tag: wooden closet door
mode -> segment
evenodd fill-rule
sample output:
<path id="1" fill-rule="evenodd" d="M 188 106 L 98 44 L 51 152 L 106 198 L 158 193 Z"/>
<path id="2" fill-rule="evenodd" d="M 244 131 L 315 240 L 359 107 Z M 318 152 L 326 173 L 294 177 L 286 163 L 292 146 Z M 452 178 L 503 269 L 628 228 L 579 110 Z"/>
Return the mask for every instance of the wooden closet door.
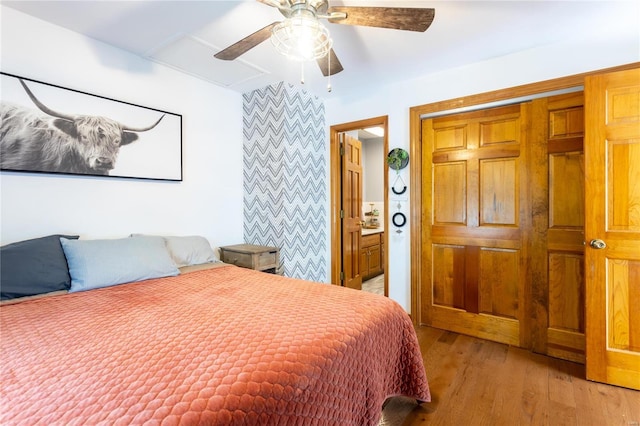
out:
<path id="1" fill-rule="evenodd" d="M 585 204 L 584 185 L 584 100 L 583 91 L 550 97 L 540 98 L 532 101 L 530 133 L 530 162 L 533 229 L 530 256 L 532 276 L 532 347 L 534 351 L 556 357 L 583 363 L 585 358 L 585 339 L 584 228 L 584 208 Z"/>
<path id="2" fill-rule="evenodd" d="M 523 308 L 526 286 L 527 256 L 527 238 L 529 226 L 525 138 L 525 118 L 527 106 L 522 104 L 423 120 L 422 125 L 423 156 L 422 161 L 423 178 L 422 187 L 423 212 L 422 245 L 424 257 L 421 288 L 421 321 L 427 325 L 514 345 L 527 347 Z"/>
<path id="3" fill-rule="evenodd" d="M 587 327 L 586 370 L 588 379 L 640 390 L 640 68 L 588 77 L 585 81 L 586 135 L 585 141 L 586 187 L 586 291 Z"/>

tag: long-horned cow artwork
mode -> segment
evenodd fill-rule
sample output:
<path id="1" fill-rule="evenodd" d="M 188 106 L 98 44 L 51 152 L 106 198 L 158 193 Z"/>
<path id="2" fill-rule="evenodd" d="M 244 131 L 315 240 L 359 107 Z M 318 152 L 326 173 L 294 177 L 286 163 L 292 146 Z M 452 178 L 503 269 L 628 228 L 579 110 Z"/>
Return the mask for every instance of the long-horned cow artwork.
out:
<path id="1" fill-rule="evenodd" d="M 2 169 L 28 171 L 37 171 L 99 175 L 107 175 L 114 167 L 121 147 L 138 140 L 138 133 L 151 130 L 164 118 L 164 114 L 152 125 L 138 128 L 127 126 L 115 120 L 99 116 L 65 114 L 51 109 L 38 100 L 23 80 L 18 79 L 31 100 L 42 113 L 36 110 L 17 105 L 5 103 L 0 104 L 0 165 Z"/>

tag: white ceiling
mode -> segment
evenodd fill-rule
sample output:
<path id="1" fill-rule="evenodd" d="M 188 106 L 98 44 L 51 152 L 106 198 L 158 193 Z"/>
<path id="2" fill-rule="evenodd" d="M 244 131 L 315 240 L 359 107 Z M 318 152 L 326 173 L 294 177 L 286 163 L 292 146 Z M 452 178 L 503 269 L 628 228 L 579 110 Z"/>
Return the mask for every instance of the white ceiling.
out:
<path id="1" fill-rule="evenodd" d="M 326 91 L 327 81 L 314 62 L 306 63 L 304 69 L 305 89 L 324 98 L 343 95 L 352 91 L 369 90 L 378 86 L 550 44 L 586 38 L 594 41 L 614 37 L 640 39 L 640 1 L 424 1 L 332 0 L 329 5 L 428 7 L 435 8 L 435 20 L 425 33 L 332 24 L 324 21 L 334 40 L 334 49 L 345 70 L 331 78 L 332 93 Z M 301 66 L 278 54 L 268 40 L 234 61 L 222 61 L 212 57 L 217 52 L 272 22 L 284 19 L 278 10 L 253 0 L 239 1 L 51 1 L 12 1 L 0 0 L 1 4 L 219 85 L 242 93 L 282 81 L 300 85 Z"/>

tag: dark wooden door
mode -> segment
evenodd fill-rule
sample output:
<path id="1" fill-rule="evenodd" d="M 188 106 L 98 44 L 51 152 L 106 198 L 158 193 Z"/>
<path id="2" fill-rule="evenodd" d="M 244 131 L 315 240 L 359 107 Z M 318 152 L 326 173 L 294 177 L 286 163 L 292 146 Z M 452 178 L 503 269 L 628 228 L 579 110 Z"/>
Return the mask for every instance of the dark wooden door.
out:
<path id="1" fill-rule="evenodd" d="M 585 362 L 584 212 L 585 208 L 584 181 L 584 96 L 582 91 L 572 93 L 541 98 L 532 101 L 529 138 L 530 152 L 530 187 L 532 202 L 533 231 L 531 235 L 530 266 L 532 273 L 532 349 L 537 352 L 581 363 Z"/>

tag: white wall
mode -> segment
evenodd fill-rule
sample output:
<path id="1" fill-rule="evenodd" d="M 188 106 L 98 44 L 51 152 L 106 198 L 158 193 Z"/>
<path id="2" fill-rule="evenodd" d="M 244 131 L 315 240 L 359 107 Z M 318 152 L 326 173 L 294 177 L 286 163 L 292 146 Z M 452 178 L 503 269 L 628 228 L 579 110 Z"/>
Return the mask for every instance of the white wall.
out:
<path id="1" fill-rule="evenodd" d="M 403 82 L 386 87 L 379 87 L 374 91 L 365 92 L 326 101 L 327 121 L 328 127 L 339 124 L 385 115 L 389 115 L 389 149 L 400 147 L 409 150 L 409 109 L 414 106 L 536 82 L 605 68 L 640 61 L 640 35 L 637 24 L 634 28 L 619 29 L 606 34 L 581 34 L 581 41 L 567 42 L 530 50 L 463 67 L 425 76 L 419 79 Z M 410 249 L 409 220 L 402 233 L 396 233 L 390 224 L 388 253 L 389 261 L 389 296 L 399 302 L 409 313 L 410 309 Z M 397 210 L 398 198 L 408 221 L 410 208 L 407 191 L 403 197 L 389 193 L 389 224 L 392 216 Z M 408 171 L 402 177 L 409 186 Z M 391 184 L 396 174 L 388 176 Z"/>
<path id="2" fill-rule="evenodd" d="M 70 233 L 89 238 L 105 238 L 122 237 L 134 232 L 179 235 L 199 234 L 208 238 L 213 246 L 243 242 L 242 111 L 242 96 L 237 93 L 218 87 L 5 7 L 0 5 L 1 33 L 0 69 L 4 72 L 182 115 L 183 182 L 167 182 L 112 178 L 29 174 L 0 172 L 0 240 L 2 244 L 53 233 Z"/>

